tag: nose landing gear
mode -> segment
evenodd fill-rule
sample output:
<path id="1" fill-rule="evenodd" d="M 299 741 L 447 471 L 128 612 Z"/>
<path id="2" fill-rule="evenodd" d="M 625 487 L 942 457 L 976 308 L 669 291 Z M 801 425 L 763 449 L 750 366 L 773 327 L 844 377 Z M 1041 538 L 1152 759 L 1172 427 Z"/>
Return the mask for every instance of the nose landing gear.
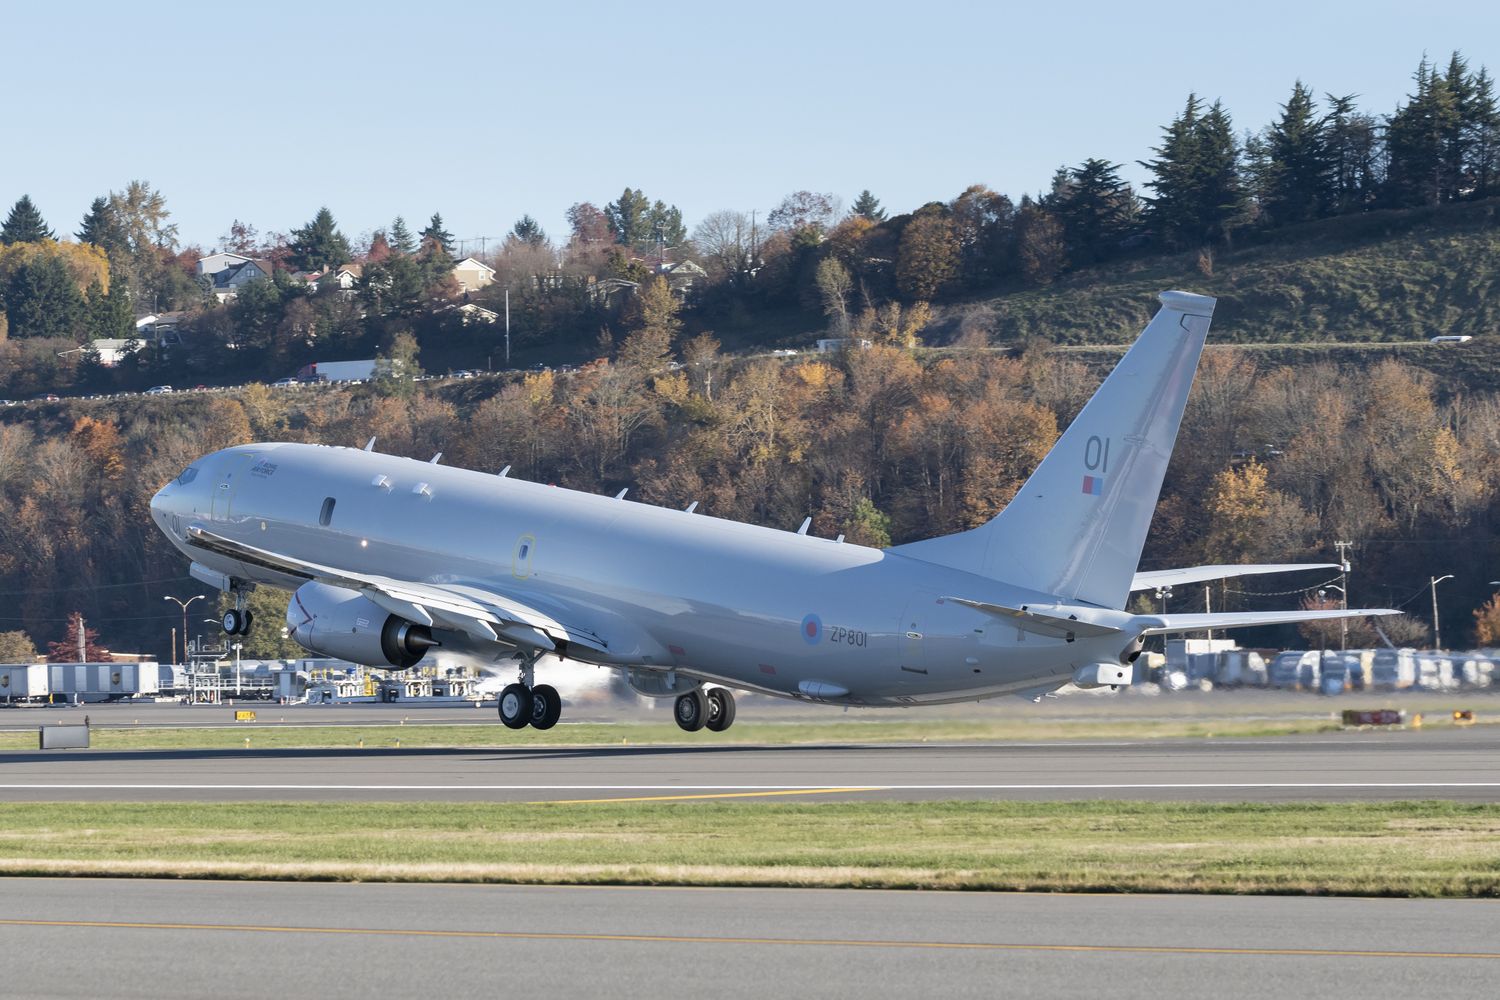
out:
<path id="1" fill-rule="evenodd" d="M 727 689 L 715 687 L 706 689 L 696 689 L 678 697 L 674 706 L 674 717 L 679 727 L 688 732 L 695 732 L 705 728 L 715 732 L 724 732 L 733 723 L 735 716 L 735 702 L 732 693 Z"/>

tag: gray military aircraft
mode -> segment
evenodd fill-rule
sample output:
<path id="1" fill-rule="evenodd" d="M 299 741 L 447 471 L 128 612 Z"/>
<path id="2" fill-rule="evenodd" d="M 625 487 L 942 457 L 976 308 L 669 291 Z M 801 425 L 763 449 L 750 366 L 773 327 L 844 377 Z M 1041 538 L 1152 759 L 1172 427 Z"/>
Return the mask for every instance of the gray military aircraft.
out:
<path id="1" fill-rule="evenodd" d="M 1127 685 L 1146 635 L 1396 613 L 1382 609 L 1133 615 L 1123 608 L 1132 589 L 1299 568 L 1295 566 L 1210 566 L 1137 574 L 1137 567 L 1216 300 L 1172 290 L 1149 325 L 1007 507 L 978 529 L 882 549 L 752 525 L 450 467 L 351 448 L 285 443 L 232 446 L 199 459 L 155 496 L 150 507 L 160 528 L 191 561 L 192 576 L 237 598 L 222 623 L 230 635 L 248 631 L 247 590 L 260 582 L 292 590 L 286 625 L 298 643 L 317 653 L 388 669 L 410 668 L 437 646 L 518 670 L 499 698 L 499 717 L 510 728 L 551 728 L 562 710 L 555 688 L 534 682 L 537 667 L 560 657 L 623 670 L 636 691 L 675 699 L 675 719 L 684 730 L 727 730 L 736 714 L 729 687 L 836 705 L 923 705 L 1019 694 L 1035 697 L 1071 682 L 1084 686 Z"/>

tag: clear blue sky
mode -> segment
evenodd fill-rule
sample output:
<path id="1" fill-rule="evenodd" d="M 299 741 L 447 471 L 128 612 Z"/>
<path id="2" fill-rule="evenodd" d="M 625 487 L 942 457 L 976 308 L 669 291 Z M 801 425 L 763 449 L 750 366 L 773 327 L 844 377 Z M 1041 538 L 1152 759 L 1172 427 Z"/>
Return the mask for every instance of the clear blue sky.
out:
<path id="1" fill-rule="evenodd" d="M 1014 196 L 1043 189 L 1055 166 L 1097 156 L 1128 164 L 1130 179 L 1190 90 L 1225 101 L 1239 130 L 1267 124 L 1299 76 L 1318 92 L 1359 93 L 1363 109 L 1386 114 L 1411 89 L 1410 75 L 1424 52 L 1443 64 L 1453 49 L 1500 72 L 1500 3 L 1485 3 L 1052 3 L 1007 10 L 1003 4 L 941 0 L 896 3 L 614 4 L 398 3 L 196 5 L 87 3 L 6 5 L 5 143 L 0 152 L 0 211 L 28 192 L 57 231 L 74 231 L 92 198 L 141 177 L 162 191 L 185 242 L 209 246 L 239 217 L 266 232 L 301 225 L 326 203 L 349 236 L 384 226 L 398 213 L 418 227 L 437 209 L 456 237 L 500 236 L 525 212 L 559 236 L 570 203 L 612 201 L 627 184 L 682 208 L 689 227 L 716 209 L 767 210 L 796 189 L 835 192 L 848 204 L 866 186 L 894 213 L 953 196 L 977 181 Z"/>

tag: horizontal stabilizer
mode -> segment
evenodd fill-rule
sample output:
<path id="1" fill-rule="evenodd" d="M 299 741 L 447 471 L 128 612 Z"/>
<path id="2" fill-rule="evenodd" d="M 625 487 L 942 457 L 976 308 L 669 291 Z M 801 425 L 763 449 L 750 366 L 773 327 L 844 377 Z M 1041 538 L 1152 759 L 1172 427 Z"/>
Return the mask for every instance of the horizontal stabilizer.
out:
<path id="1" fill-rule="evenodd" d="M 1315 564 L 1230 564 L 1208 565 L 1164 570 L 1137 572 L 1134 577 L 1130 589 L 1134 592 L 1165 586 L 1172 586 L 1244 576 L 1274 574 L 1316 569 L 1339 569 L 1338 563 L 1319 563 Z"/>
<path id="2" fill-rule="evenodd" d="M 1091 638 L 1120 633 L 1120 628 L 1088 622 L 1072 616 L 1039 612 L 1024 606 L 1017 608 L 960 598 L 949 597 L 944 600 L 974 608 L 1001 618 L 1023 630 L 1045 636 L 1072 640 L 1078 637 Z M 1067 608 L 1053 608 L 1052 611 L 1065 611 Z"/>
<path id="3" fill-rule="evenodd" d="M 1177 614 L 1154 616 L 1138 616 L 1131 625 L 1141 629 L 1141 634 L 1169 634 L 1268 625 L 1273 625 L 1325 620 L 1351 619 L 1399 614 L 1397 610 L 1389 609 L 1317 610 Z"/>

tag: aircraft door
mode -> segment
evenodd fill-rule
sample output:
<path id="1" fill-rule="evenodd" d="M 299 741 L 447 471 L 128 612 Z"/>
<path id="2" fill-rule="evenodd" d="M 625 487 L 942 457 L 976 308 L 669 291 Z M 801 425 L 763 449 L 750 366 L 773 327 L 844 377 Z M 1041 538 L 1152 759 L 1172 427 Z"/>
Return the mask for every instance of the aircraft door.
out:
<path id="1" fill-rule="evenodd" d="M 899 666 L 902 671 L 919 675 L 927 673 L 925 633 L 938 595 L 928 592 L 917 592 L 909 601 L 898 624 Z"/>
<path id="2" fill-rule="evenodd" d="M 245 474 L 251 461 L 255 459 L 253 455 L 235 455 L 226 459 L 218 468 L 210 502 L 210 516 L 212 521 L 217 522 L 227 521 L 230 516 L 232 501 L 238 479 Z"/>

